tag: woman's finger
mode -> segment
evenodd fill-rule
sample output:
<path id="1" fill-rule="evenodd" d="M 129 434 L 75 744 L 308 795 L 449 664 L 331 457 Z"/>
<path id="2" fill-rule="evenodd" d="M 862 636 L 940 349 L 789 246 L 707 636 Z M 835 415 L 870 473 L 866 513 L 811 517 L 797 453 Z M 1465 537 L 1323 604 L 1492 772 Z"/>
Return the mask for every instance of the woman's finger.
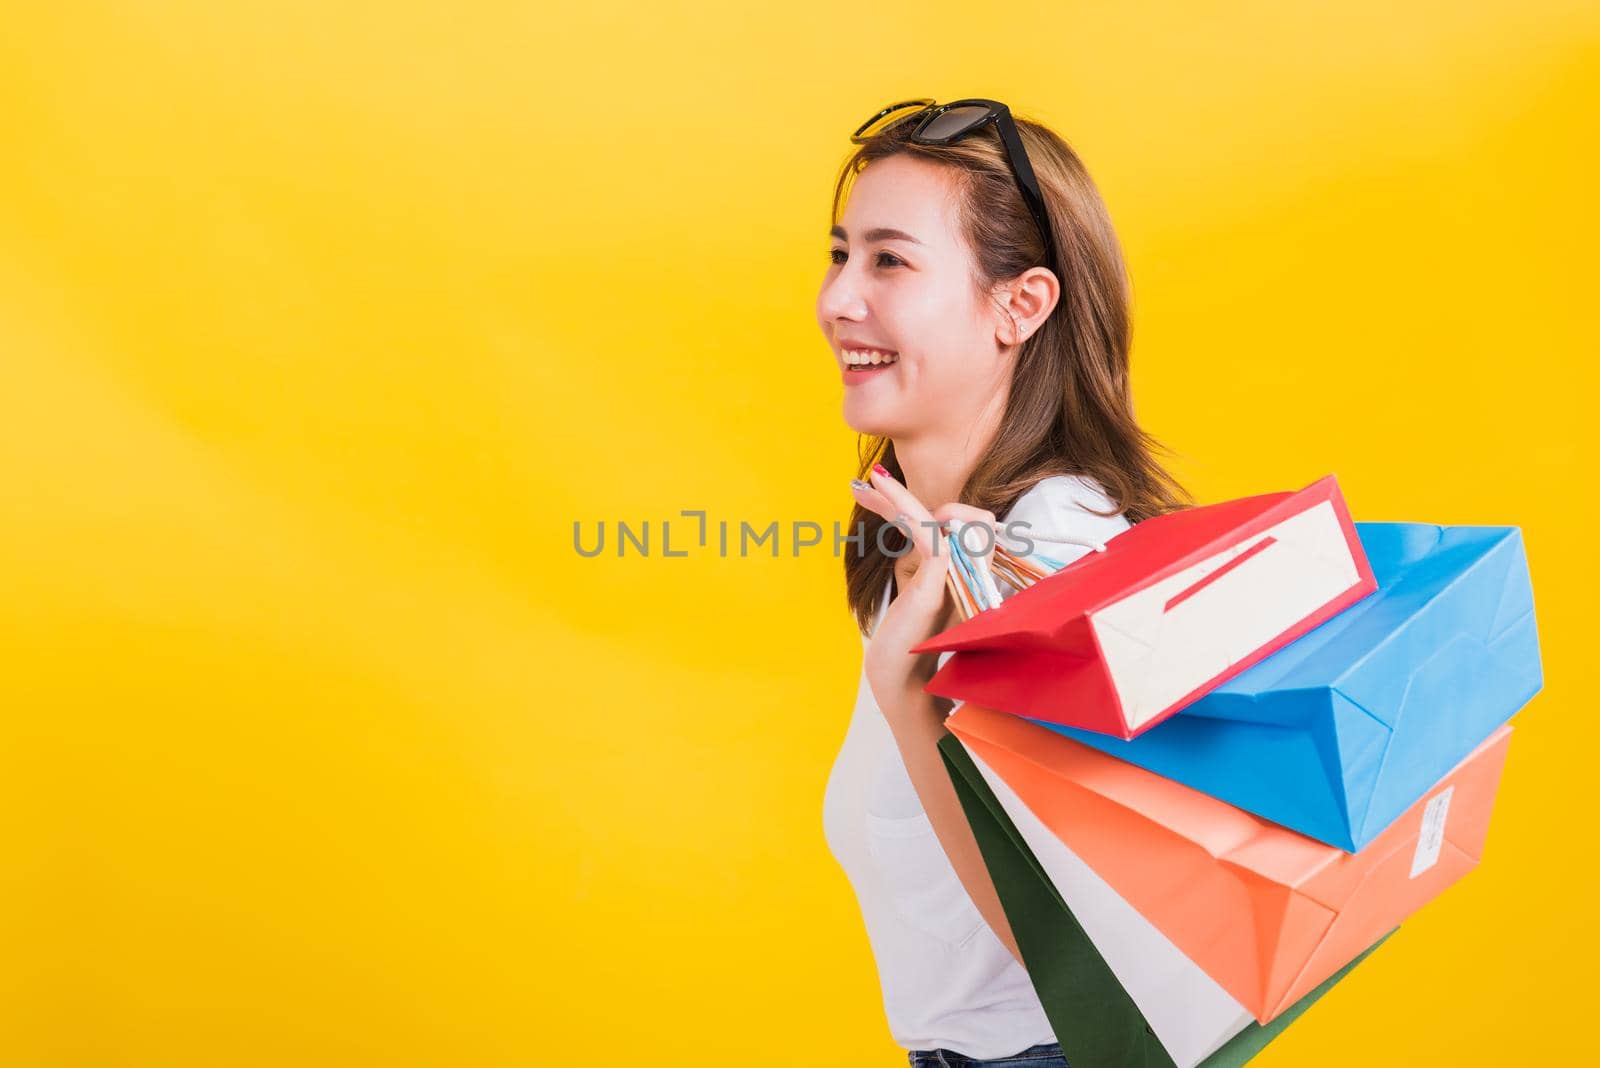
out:
<path id="1" fill-rule="evenodd" d="M 943 549 L 931 535 L 935 533 L 935 522 L 932 515 L 924 505 L 880 465 L 874 465 L 870 476 L 872 486 L 888 500 L 897 514 L 903 516 L 906 532 L 923 557 L 932 557 L 936 547 Z"/>
<path id="2" fill-rule="evenodd" d="M 952 520 L 962 528 L 960 543 L 963 550 L 974 556 L 988 556 L 994 547 L 998 525 L 991 511 L 960 503 L 949 503 L 934 509 L 933 518 L 950 527 Z M 984 531 L 967 532 L 966 526 L 982 526 Z"/>
<path id="3" fill-rule="evenodd" d="M 988 510 L 960 503 L 952 502 L 941 506 L 933 510 L 933 518 L 943 521 L 951 519 L 955 519 L 965 522 L 980 522 L 992 526 L 996 525 L 995 515 Z"/>
<path id="4" fill-rule="evenodd" d="M 897 510 L 886 497 L 869 483 L 853 479 L 851 483 L 852 497 L 865 508 L 886 520 L 894 519 Z"/>

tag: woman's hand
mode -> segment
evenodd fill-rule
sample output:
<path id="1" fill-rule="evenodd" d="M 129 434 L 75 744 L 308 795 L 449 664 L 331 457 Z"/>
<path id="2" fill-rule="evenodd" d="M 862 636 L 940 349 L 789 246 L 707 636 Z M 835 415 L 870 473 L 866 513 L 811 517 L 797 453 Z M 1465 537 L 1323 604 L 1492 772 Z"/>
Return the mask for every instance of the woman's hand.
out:
<path id="1" fill-rule="evenodd" d="M 944 716 L 951 703 L 924 693 L 923 687 L 936 671 L 938 654 L 912 654 L 911 648 L 951 625 L 958 617 L 955 604 L 947 594 L 946 577 L 951 561 L 947 539 L 938 526 L 951 519 L 995 526 L 993 513 L 957 503 L 946 504 L 931 512 L 884 469 L 875 466 L 868 488 L 853 488 L 854 497 L 864 507 L 899 525 L 910 536 L 912 548 L 895 562 L 896 594 L 871 638 L 864 666 L 868 682 L 880 709 L 891 719 L 933 706 Z"/>

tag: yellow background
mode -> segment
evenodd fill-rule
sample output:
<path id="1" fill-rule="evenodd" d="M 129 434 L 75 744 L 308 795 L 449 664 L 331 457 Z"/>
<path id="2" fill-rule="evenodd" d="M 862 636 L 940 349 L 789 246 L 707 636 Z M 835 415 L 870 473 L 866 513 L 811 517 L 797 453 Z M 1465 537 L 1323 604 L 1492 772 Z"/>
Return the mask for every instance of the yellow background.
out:
<path id="1" fill-rule="evenodd" d="M 1519 720 L 1484 865 L 1421 915 L 1256 1063 L 1269 1065 L 1566 1064 L 1592 1060 L 1596 783 L 1595 646 L 1596 126 L 1600 11 L 1593 3 L 977 4 L 638 5 L 226 3 L 9 3 L 0 45 L 0 1064 L 11 1065 L 897 1064 L 858 910 L 821 837 L 821 791 L 851 710 L 859 653 L 834 557 L 579 559 L 572 522 L 661 521 L 691 507 L 734 522 L 843 519 L 855 448 L 812 304 L 826 261 L 827 195 L 850 128 L 881 103 L 909 95 L 992 95 L 1061 129 L 1099 179 L 1126 246 L 1136 290 L 1135 381 L 1142 420 L 1177 451 L 1176 470 L 1203 501 L 1298 486 L 1335 471 L 1358 519 L 1522 525 L 1535 579 L 1547 687 Z"/>

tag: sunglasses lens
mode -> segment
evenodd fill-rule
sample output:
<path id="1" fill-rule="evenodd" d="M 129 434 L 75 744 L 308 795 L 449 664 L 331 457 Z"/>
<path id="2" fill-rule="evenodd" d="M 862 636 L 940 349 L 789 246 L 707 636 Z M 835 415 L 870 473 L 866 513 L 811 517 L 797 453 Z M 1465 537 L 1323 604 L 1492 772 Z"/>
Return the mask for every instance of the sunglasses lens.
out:
<path id="1" fill-rule="evenodd" d="M 853 135 L 855 139 L 864 140 L 874 136 L 895 125 L 925 110 L 931 101 L 918 100 L 901 103 L 884 110 L 886 112 L 870 120 L 857 129 Z"/>
<path id="2" fill-rule="evenodd" d="M 991 108 L 984 106 L 962 106 L 947 110 L 936 117 L 921 131 L 920 136 L 930 140 L 946 140 L 959 135 L 976 126 L 991 115 Z"/>

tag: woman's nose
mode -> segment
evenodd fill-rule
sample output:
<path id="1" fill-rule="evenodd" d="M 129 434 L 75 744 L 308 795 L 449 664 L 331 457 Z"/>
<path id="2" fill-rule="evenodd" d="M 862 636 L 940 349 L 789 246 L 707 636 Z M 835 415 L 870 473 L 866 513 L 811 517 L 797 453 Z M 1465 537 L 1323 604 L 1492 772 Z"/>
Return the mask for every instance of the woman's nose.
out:
<path id="1" fill-rule="evenodd" d="M 848 270 L 841 270 L 823 283 L 818 300 L 818 314 L 824 321 L 845 320 L 858 321 L 866 316 L 866 303 Z"/>

